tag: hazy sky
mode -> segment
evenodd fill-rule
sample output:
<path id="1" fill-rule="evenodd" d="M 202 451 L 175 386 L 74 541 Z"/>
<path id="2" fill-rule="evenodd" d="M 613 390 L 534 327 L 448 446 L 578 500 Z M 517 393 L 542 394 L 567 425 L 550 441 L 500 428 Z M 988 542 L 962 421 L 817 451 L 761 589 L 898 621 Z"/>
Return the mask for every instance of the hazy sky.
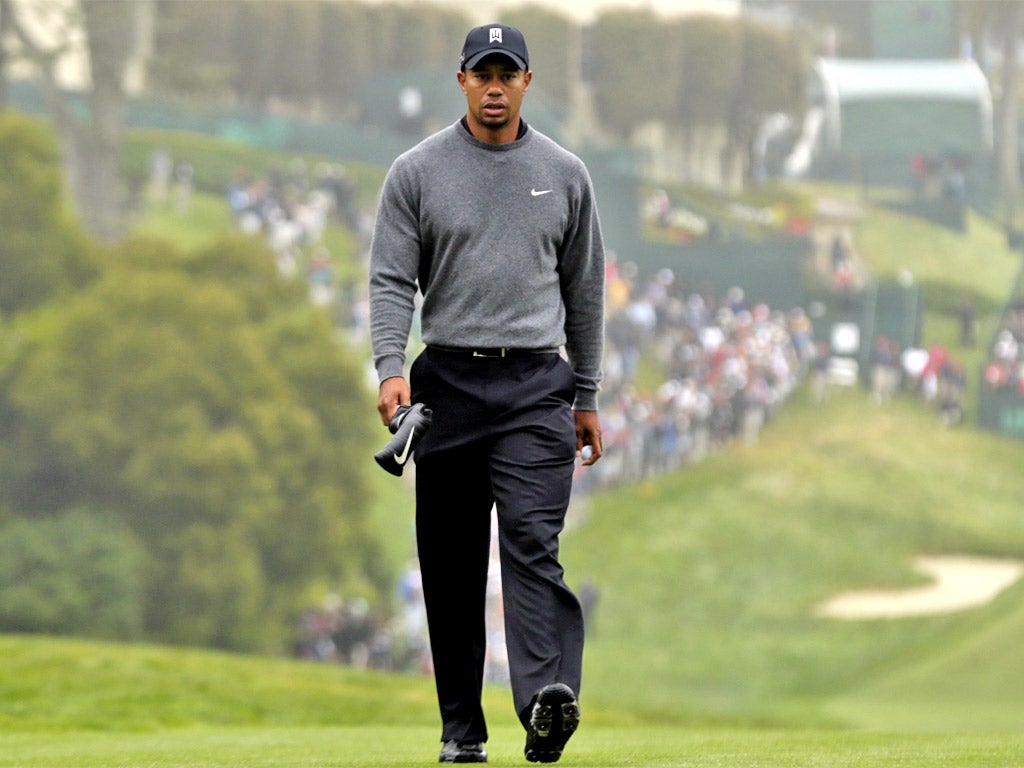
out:
<path id="1" fill-rule="evenodd" d="M 430 0 L 437 3 L 455 6 L 482 24 L 493 20 L 495 9 L 519 7 L 526 5 L 537 5 L 549 7 L 555 11 L 579 21 L 591 21 L 598 12 L 615 8 L 627 8 L 639 10 L 647 10 L 668 16 L 675 16 L 699 12 L 716 12 L 733 15 L 739 12 L 740 0 L 494 0 L 478 6 L 458 0 Z"/>

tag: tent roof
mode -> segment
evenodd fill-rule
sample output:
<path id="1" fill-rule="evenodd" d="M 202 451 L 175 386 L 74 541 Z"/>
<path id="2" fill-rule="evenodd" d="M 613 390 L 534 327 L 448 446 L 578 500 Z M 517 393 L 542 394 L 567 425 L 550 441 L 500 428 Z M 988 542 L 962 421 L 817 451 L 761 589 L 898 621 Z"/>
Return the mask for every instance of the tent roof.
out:
<path id="1" fill-rule="evenodd" d="M 991 103 L 988 81 L 976 63 L 969 59 L 941 60 L 869 60 L 819 59 L 816 67 L 825 87 L 841 102 L 852 100 L 889 98 L 912 99 L 941 99 Z"/>
<path id="2" fill-rule="evenodd" d="M 967 59 L 943 60 L 863 60 L 819 59 L 815 65 L 817 93 L 812 95 L 813 104 L 823 114 L 822 137 L 828 149 L 864 155 L 883 156 L 895 153 L 919 152 L 977 154 L 992 151 L 992 101 L 988 82 L 975 61 Z"/>

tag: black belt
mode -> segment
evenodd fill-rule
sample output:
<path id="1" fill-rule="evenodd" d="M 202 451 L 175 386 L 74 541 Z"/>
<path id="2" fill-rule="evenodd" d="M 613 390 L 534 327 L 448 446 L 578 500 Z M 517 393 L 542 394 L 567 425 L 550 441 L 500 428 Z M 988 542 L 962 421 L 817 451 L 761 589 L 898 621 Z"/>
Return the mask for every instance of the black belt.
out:
<path id="1" fill-rule="evenodd" d="M 472 348 L 429 345 L 428 349 L 450 354 L 479 358 L 499 358 L 520 357 L 528 355 L 547 354 L 556 354 L 558 349 L 533 349 L 506 347 L 478 347 Z"/>

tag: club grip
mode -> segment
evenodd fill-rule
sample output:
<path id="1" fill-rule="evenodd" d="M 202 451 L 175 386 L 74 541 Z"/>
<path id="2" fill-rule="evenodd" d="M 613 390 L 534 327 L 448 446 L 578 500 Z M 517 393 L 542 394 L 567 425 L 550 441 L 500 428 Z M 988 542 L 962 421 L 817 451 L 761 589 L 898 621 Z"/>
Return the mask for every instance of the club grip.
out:
<path id="1" fill-rule="evenodd" d="M 432 411 L 420 402 L 409 406 L 400 406 L 390 421 L 389 428 L 393 436 L 385 446 L 375 454 L 375 459 L 380 466 L 388 472 L 396 476 L 401 476 L 407 462 L 432 422 Z"/>

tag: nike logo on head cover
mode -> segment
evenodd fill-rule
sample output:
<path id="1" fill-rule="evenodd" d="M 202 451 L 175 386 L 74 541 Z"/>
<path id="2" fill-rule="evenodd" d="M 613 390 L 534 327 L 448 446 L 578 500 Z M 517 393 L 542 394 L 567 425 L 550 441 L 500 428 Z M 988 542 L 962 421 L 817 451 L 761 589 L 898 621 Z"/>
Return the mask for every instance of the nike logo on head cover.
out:
<path id="1" fill-rule="evenodd" d="M 551 189 L 541 190 L 536 190 L 535 188 L 531 190 L 531 195 L 535 197 L 543 195 L 548 194 L 553 191 Z"/>
<path id="2" fill-rule="evenodd" d="M 432 421 L 432 411 L 421 403 L 410 405 L 402 405 L 397 408 L 388 425 L 389 430 L 393 436 L 384 447 L 373 456 L 380 466 L 392 475 L 400 476 L 406 463 L 410 460 L 420 439 L 424 436 Z"/>
<path id="3" fill-rule="evenodd" d="M 410 431 L 407 441 L 401 453 L 394 453 L 394 457 L 397 464 L 402 465 L 409 459 L 410 448 L 416 431 Z"/>

